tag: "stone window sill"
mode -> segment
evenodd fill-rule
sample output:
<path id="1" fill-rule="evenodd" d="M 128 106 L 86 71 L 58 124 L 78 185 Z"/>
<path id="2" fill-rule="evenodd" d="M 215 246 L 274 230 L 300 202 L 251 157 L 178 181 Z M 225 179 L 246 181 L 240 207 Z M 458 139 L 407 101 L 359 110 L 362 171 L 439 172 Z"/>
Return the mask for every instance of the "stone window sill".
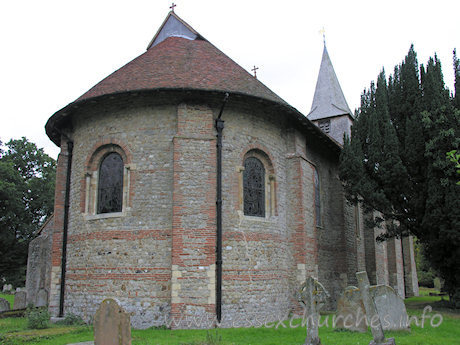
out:
<path id="1" fill-rule="evenodd" d="M 85 214 L 83 215 L 85 220 L 87 221 L 104 219 L 111 218 L 121 218 L 127 216 L 127 212 L 123 211 L 121 212 L 106 213 L 98 214 Z"/>

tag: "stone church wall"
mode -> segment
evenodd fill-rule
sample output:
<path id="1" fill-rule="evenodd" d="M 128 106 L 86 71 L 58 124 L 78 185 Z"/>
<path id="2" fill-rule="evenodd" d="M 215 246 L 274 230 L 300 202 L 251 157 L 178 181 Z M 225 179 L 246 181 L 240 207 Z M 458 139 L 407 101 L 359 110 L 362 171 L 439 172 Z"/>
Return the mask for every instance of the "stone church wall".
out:
<path id="1" fill-rule="evenodd" d="M 349 277 L 349 266 L 354 267 L 356 260 L 356 249 L 349 241 L 350 233 L 353 239 L 355 230 L 354 225 L 354 221 L 349 219 L 350 216 L 353 220 L 353 213 L 344 206 L 343 195 L 343 191 L 340 180 L 338 178 L 338 158 L 333 156 L 317 143 L 307 140 L 307 158 L 316 164 L 321 184 L 322 225 L 317 227 L 318 245 L 318 258 L 319 268 L 318 277 L 330 294 L 330 298 L 325 308 L 333 311 L 336 307 L 336 302 L 341 293 L 346 286 L 353 282 L 353 277 Z M 355 253 L 347 253 L 351 248 Z"/>
<path id="2" fill-rule="evenodd" d="M 172 141 L 176 128 L 176 108 L 172 106 L 151 107 L 141 105 L 129 108 L 117 105 L 96 107 L 74 120 L 74 146 L 72 167 L 70 211 L 67 256 L 65 311 L 78 314 L 89 320 L 93 316 L 100 302 L 107 297 L 116 297 L 127 312 L 134 312 L 133 325 L 140 328 L 163 323 L 163 317 L 169 315 L 171 290 L 171 245 L 173 160 L 172 155 Z M 109 143 L 116 143 L 123 147 L 131 157 L 130 168 L 130 202 L 121 215 L 85 213 L 85 182 L 88 171 L 85 165 L 97 147 Z"/>
<path id="3" fill-rule="evenodd" d="M 286 157 L 286 136 L 284 132 L 285 125 L 281 116 L 268 109 L 241 106 L 226 108 L 223 115 L 225 126 L 223 133 L 223 293 L 223 321 L 233 321 L 240 317 L 249 318 L 273 316 L 277 314 L 284 315 L 288 313 L 290 292 L 288 281 L 290 275 L 289 264 L 292 259 L 289 246 L 289 230 L 287 226 L 288 211 L 287 206 Z M 245 216 L 243 212 L 242 183 L 243 166 L 245 155 L 252 153 L 259 154 L 266 168 L 265 188 L 274 195 L 266 195 L 266 217 Z"/>
<path id="4" fill-rule="evenodd" d="M 71 139 L 74 143 L 71 180 L 71 192 L 66 271 L 65 313 L 72 312 L 90 321 L 102 299 L 116 297 L 125 310 L 132 313 L 132 326 L 142 328 L 165 324 L 171 317 L 202 316 L 213 319 L 215 314 L 216 176 L 216 143 L 214 122 L 221 104 L 207 105 L 202 102 L 188 102 L 171 105 L 151 104 L 144 100 L 125 100 L 86 107 L 73 119 Z M 257 317 L 281 317 L 300 311 L 296 293 L 307 276 L 318 277 L 332 296 L 326 308 L 333 310 L 340 294 L 347 285 L 355 284 L 355 271 L 369 267 L 370 279 L 377 279 L 375 240 L 364 231 L 362 211 L 345 202 L 341 183 L 338 177 L 338 157 L 319 143 L 318 139 L 296 128 L 272 107 L 236 101 L 227 105 L 222 117 L 225 122 L 223 134 L 223 261 L 222 312 L 224 324 L 241 318 L 253 320 Z M 115 150 L 122 153 L 124 161 L 124 204 L 122 213 L 96 214 L 95 203 L 98 165 L 104 154 Z M 243 210 L 243 182 L 244 160 L 248 155 L 258 157 L 265 166 L 265 217 L 245 216 Z M 56 316 L 59 304 L 60 252 L 66 156 L 65 148 L 59 160 L 55 230 L 52 254 L 53 264 L 50 311 Z M 321 215 L 315 208 L 315 170 L 319 176 L 320 185 Z"/>

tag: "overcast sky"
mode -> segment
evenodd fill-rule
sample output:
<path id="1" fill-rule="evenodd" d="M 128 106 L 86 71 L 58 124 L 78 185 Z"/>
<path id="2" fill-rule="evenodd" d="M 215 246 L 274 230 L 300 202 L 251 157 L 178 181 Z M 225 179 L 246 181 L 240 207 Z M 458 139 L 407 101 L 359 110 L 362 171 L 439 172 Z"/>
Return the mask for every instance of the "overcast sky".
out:
<path id="1" fill-rule="evenodd" d="M 328 51 L 348 103 L 352 111 L 359 106 L 360 94 L 384 67 L 388 75 L 405 56 L 412 42 L 415 46 L 419 63 L 424 63 L 436 52 L 442 63 L 445 81 L 449 89 L 453 90 L 452 49 L 460 49 L 460 0 L 422 1 L 391 0 L 379 1 L 342 1 L 200 0 L 176 0 L 175 12 L 204 37 L 249 72 L 256 65 L 258 79 L 306 116 L 310 110 L 323 48 L 323 39 L 320 31 L 324 26 Z M 40 0 L 18 1 L 2 1 L 0 5 L 0 82 L 1 108 L 0 139 L 4 142 L 24 135 L 56 159 L 59 150 L 46 136 L 44 126 L 48 118 L 111 73 L 144 52 L 148 44 L 169 12 L 170 0 L 133 0 L 129 1 L 105 0 Z"/>

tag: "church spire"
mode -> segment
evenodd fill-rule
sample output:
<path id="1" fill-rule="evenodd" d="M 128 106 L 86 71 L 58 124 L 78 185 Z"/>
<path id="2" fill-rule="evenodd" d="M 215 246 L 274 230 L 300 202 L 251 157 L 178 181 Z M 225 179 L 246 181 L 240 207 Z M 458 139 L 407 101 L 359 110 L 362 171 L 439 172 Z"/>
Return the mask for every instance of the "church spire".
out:
<path id="1" fill-rule="evenodd" d="M 339 143 L 343 143 L 343 133 L 350 135 L 350 130 L 353 119 L 353 117 L 337 78 L 324 41 L 324 48 L 314 96 L 310 113 L 306 117 L 312 121 Z"/>
<path id="2" fill-rule="evenodd" d="M 311 110 L 307 116 L 311 121 L 347 114 L 352 115 L 341 88 L 328 53 L 325 42 L 324 43 L 324 47 L 321 64 Z"/>

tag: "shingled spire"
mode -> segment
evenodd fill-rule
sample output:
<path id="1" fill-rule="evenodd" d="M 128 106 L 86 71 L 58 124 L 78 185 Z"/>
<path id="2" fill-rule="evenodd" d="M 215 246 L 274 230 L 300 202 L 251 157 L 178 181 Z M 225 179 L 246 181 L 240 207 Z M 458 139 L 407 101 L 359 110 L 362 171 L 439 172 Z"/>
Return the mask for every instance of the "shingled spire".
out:
<path id="1" fill-rule="evenodd" d="M 350 129 L 353 119 L 352 115 L 336 75 L 325 44 L 324 47 L 321 64 L 316 86 L 311 112 L 306 117 L 320 127 L 324 132 L 328 134 L 338 142 L 343 143 L 343 132 L 350 133 Z"/>

